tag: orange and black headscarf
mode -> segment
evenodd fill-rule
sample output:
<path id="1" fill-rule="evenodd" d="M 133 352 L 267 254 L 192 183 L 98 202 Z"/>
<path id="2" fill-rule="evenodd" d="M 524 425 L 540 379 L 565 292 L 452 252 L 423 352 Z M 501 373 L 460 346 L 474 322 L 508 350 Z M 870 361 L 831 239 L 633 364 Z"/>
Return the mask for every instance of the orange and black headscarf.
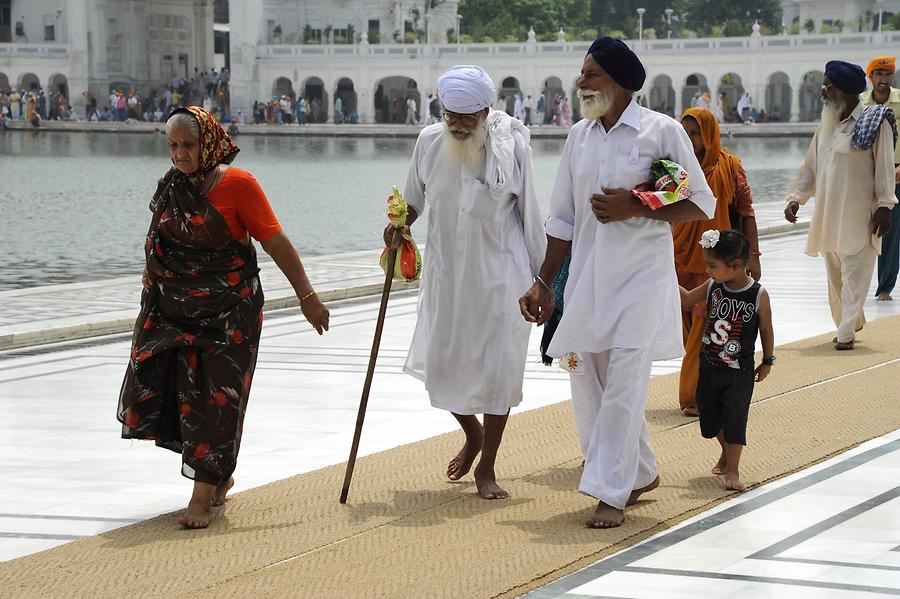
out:
<path id="1" fill-rule="evenodd" d="M 736 187 L 735 179 L 740 160 L 721 146 L 719 125 L 715 115 L 708 109 L 701 107 L 694 107 L 684 111 L 681 119 L 692 118 L 698 123 L 705 152 L 700 164 L 713 194 L 717 200 L 715 214 L 711 220 L 675 223 L 674 230 L 675 259 L 677 268 L 682 271 L 697 273 L 706 272 L 702 249 L 698 242 L 703 232 L 710 229 L 730 229 L 729 207 L 734 198 Z"/>
<path id="2" fill-rule="evenodd" d="M 193 173 L 186 175 L 188 179 L 199 187 L 205 175 L 220 164 L 230 164 L 240 150 L 213 115 L 202 108 L 197 106 L 189 106 L 176 109 L 170 114 L 169 118 L 178 113 L 185 112 L 195 117 L 199 124 L 199 143 L 200 147 L 199 168 Z"/>

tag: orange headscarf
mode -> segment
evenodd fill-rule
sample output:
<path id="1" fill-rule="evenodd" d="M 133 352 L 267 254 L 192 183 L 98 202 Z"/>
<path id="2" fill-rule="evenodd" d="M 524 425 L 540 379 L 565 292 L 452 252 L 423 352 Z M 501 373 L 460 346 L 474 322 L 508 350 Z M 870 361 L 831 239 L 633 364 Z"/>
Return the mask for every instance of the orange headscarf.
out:
<path id="1" fill-rule="evenodd" d="M 200 147 L 199 166 L 197 171 L 187 176 L 196 186 L 201 186 L 203 178 L 208 172 L 220 164 L 230 164 L 239 151 L 239 149 L 214 116 L 199 106 L 188 106 L 179 108 L 173 111 L 170 116 L 180 112 L 186 112 L 195 117 L 199 125 L 199 143 Z"/>
<path id="2" fill-rule="evenodd" d="M 704 221 L 678 222 L 674 226 L 674 245 L 676 269 L 681 272 L 700 273 L 706 272 L 702 249 L 698 242 L 703 232 L 710 229 L 727 229 L 731 228 L 728 210 L 735 193 L 735 174 L 740 161 L 721 146 L 719 126 L 715 116 L 709 109 L 695 106 L 684 111 L 682 119 L 689 117 L 698 122 L 705 151 L 701 164 L 702 169 L 713 194 L 717 200 L 715 214 L 712 219 Z"/>

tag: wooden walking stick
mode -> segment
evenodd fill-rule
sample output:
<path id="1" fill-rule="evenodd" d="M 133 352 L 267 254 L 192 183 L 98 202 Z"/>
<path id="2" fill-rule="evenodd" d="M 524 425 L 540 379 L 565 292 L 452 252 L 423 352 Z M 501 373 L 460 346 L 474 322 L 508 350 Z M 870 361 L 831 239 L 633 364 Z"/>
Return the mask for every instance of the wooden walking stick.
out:
<path id="1" fill-rule="evenodd" d="M 386 262 L 387 266 L 384 285 L 367 372 L 358 411 L 354 436 L 347 465 L 342 489 L 340 497 L 340 504 L 346 504 L 351 480 L 354 468 L 364 420 L 377 357 L 386 313 L 387 303 L 391 288 L 397 252 L 402 238 L 401 228 L 395 228 Z"/>

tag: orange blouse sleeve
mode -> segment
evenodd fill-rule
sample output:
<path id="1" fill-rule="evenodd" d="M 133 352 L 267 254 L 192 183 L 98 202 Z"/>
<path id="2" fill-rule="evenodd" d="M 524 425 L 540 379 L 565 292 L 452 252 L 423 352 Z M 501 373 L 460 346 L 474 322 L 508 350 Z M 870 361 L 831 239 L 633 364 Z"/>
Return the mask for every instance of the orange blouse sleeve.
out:
<path id="1" fill-rule="evenodd" d="M 281 231 L 281 227 L 264 192 L 255 178 L 248 172 L 232 167 L 227 172 L 226 184 L 221 191 L 227 197 L 226 201 L 233 209 L 239 223 L 256 241 L 265 241 Z"/>

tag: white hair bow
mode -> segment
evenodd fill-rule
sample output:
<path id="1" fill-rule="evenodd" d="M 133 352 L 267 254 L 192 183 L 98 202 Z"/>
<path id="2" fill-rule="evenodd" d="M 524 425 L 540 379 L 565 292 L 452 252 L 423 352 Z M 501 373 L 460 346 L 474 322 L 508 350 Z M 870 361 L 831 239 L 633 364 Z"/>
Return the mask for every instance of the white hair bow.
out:
<path id="1" fill-rule="evenodd" d="M 706 230 L 702 235 L 699 243 L 703 248 L 708 249 L 715 247 L 718 242 L 720 238 L 720 232 L 717 230 Z"/>

